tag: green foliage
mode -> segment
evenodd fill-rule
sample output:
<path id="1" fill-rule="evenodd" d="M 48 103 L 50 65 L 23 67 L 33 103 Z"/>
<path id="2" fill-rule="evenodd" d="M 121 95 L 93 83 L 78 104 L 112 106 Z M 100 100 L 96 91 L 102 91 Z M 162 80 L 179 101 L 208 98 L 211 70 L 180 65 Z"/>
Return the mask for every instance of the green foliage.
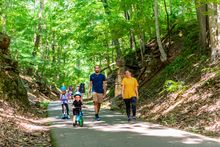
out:
<path id="1" fill-rule="evenodd" d="M 177 57 L 176 55 L 175 59 L 156 75 L 150 80 L 144 89 L 144 93 L 142 93 L 143 97 L 150 98 L 154 98 L 159 94 L 164 94 L 164 92 L 168 93 L 175 92 L 182 92 L 186 90 L 187 88 L 187 83 L 186 79 L 190 78 L 191 77 L 192 78 L 202 71 L 202 67 L 196 67 L 196 65 L 198 65 L 207 60 L 207 55 L 202 52 L 199 51 L 201 51 L 198 44 L 198 26 L 195 21 L 190 21 L 190 22 L 179 25 L 177 27 L 175 31 L 177 32 L 181 31 L 183 33 L 182 40 L 184 42 L 184 46 L 181 50 L 181 52 Z M 177 39 L 176 42 L 180 42 L 181 41 Z M 179 36 L 175 37 L 179 38 Z"/>
<path id="2" fill-rule="evenodd" d="M 114 62 L 116 58 L 115 46 L 111 43 L 113 39 L 118 39 L 120 43 L 120 47 L 123 56 L 134 53 L 130 46 L 130 32 L 132 31 L 136 39 L 136 47 L 140 47 L 140 34 L 144 34 L 145 41 L 155 37 L 155 33 L 153 5 L 153 1 L 145 0 L 126 0 L 122 1 L 114 0 L 107 0 L 108 10 L 104 9 L 102 1 L 92 0 L 49 0 L 45 1 L 41 10 L 39 1 L 32 1 L 26 0 L 22 1 L 16 0 L 9 0 L 11 1 L 1 0 L 0 3 L 0 18 L 0 31 L 5 27 L 7 32 L 12 38 L 11 50 L 13 58 L 18 60 L 20 68 L 24 69 L 31 68 L 40 75 L 44 76 L 49 82 L 59 86 L 64 82 L 66 85 L 75 84 L 88 81 L 89 75 L 92 71 L 94 64 L 99 64 L 105 67 Z M 167 7 L 171 27 L 174 23 L 180 25 L 189 20 L 196 18 L 194 4 L 180 0 L 173 0 L 171 4 L 170 1 L 166 0 Z M 167 33 L 167 16 L 164 7 L 164 1 L 160 1 L 159 6 L 160 20 L 162 36 Z M 184 58 L 179 57 L 176 62 L 182 62 L 167 70 L 171 73 L 183 67 Z M 35 43 L 36 35 L 40 35 L 40 40 L 37 48 Z M 125 12 L 129 13 L 129 19 L 125 19 Z M 6 23 L 3 22 L 5 16 L 7 16 Z M 36 56 L 33 55 L 34 50 L 36 50 Z"/>
<path id="3" fill-rule="evenodd" d="M 169 125 L 176 124 L 177 120 L 176 115 L 172 113 L 168 116 L 161 119 L 163 120 L 161 122 L 165 125 Z"/>
<path id="4" fill-rule="evenodd" d="M 39 106 L 44 109 L 48 109 L 47 108 L 49 104 L 49 102 L 47 101 L 43 101 L 41 102 L 40 102 Z"/>
<path id="5" fill-rule="evenodd" d="M 163 86 L 164 91 L 171 93 L 171 92 L 175 92 L 186 89 L 185 83 L 183 81 L 177 82 L 176 82 L 172 80 L 166 80 Z"/>

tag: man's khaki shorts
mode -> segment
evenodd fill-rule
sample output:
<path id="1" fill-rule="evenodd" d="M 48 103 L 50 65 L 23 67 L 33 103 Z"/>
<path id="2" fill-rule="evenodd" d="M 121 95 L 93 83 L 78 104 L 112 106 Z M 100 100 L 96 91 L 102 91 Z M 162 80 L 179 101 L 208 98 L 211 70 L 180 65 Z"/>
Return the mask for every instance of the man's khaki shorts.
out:
<path id="1" fill-rule="evenodd" d="M 99 93 L 93 92 L 92 95 L 94 103 L 95 102 L 102 103 L 103 101 L 103 95 L 104 97 L 103 93 Z"/>

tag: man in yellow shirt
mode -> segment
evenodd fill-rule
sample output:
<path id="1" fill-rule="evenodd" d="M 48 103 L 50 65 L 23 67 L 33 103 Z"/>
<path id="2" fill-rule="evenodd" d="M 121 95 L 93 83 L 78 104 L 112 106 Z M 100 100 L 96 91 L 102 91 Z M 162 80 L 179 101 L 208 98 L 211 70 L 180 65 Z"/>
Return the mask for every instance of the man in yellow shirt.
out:
<path id="1" fill-rule="evenodd" d="M 125 76 L 122 81 L 122 96 L 126 106 L 126 112 L 128 117 L 128 121 L 132 120 L 131 119 L 130 114 L 131 108 L 131 104 L 132 106 L 132 111 L 133 117 L 131 118 L 136 119 L 136 102 L 139 96 L 138 95 L 138 84 L 137 80 L 133 77 L 131 76 L 131 72 L 127 70 L 125 72 Z"/>

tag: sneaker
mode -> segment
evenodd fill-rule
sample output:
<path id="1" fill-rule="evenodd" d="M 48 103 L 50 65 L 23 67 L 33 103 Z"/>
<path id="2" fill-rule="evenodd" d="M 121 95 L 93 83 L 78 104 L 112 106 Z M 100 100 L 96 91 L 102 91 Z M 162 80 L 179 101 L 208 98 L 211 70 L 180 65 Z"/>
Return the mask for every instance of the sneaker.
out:
<path id="1" fill-rule="evenodd" d="M 70 119 L 70 116 L 68 114 L 67 119 Z"/>
<path id="2" fill-rule="evenodd" d="M 100 121 L 101 120 L 99 116 L 96 116 L 95 119 L 96 121 Z"/>
<path id="3" fill-rule="evenodd" d="M 77 121 L 75 121 L 75 123 L 73 123 L 74 128 L 77 124 Z"/>
<path id="4" fill-rule="evenodd" d="M 65 119 L 65 115 L 64 113 L 61 117 L 61 119 Z"/>
<path id="5" fill-rule="evenodd" d="M 135 120 L 136 120 L 136 116 L 133 116 L 132 119 Z"/>
<path id="6" fill-rule="evenodd" d="M 128 122 L 132 121 L 131 120 L 130 116 L 128 119 Z"/>

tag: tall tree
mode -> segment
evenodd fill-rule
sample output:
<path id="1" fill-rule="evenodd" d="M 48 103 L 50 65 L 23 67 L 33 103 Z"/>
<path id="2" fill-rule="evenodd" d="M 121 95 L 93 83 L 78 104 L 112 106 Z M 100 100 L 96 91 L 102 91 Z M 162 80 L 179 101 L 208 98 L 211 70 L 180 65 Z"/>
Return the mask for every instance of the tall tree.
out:
<path id="1" fill-rule="evenodd" d="M 208 3 L 208 8 L 210 11 L 209 20 L 209 24 L 210 40 L 211 56 L 212 61 L 217 61 L 219 59 L 220 55 L 220 5 L 214 3 L 210 3 L 209 5 Z"/>
<path id="2" fill-rule="evenodd" d="M 112 39 L 112 43 L 115 47 L 116 51 L 116 65 L 119 67 L 117 71 L 117 76 L 115 82 L 115 96 L 117 96 L 121 94 L 121 86 L 122 76 L 124 71 L 123 66 L 124 68 L 124 60 L 122 54 L 122 52 L 120 46 L 119 38 L 114 38 Z M 105 13 L 109 16 L 111 15 L 109 7 L 107 0 L 102 0 L 103 6 L 105 10 Z M 112 36 L 115 36 L 114 32 L 111 30 L 110 30 L 112 34 Z M 111 23 L 110 19 L 109 22 L 110 23 Z M 110 25 L 111 27 L 111 24 Z"/>
<path id="3" fill-rule="evenodd" d="M 135 36 L 133 30 L 134 29 L 130 29 L 129 31 L 129 35 L 130 47 L 132 50 L 132 51 L 136 51 L 136 41 Z M 130 21 L 130 15 L 128 10 L 125 10 L 124 14 L 125 12 L 124 16 L 125 14 L 125 19 L 128 21 Z"/>
<path id="4" fill-rule="evenodd" d="M 201 46 L 205 48 L 209 47 L 211 50 L 211 59 L 212 61 L 216 61 L 219 59 L 220 55 L 220 13 L 220 6 L 218 3 L 210 2 L 204 3 L 203 1 L 197 0 L 194 2 L 196 3 L 197 11 L 197 16 L 200 28 L 200 42 Z"/>
<path id="5" fill-rule="evenodd" d="M 196 0 L 195 2 L 196 4 L 197 18 L 199 23 L 200 31 L 200 35 L 199 39 L 201 47 L 206 48 L 208 47 L 209 43 L 209 22 L 207 13 L 208 11 L 208 5 L 199 1 L 200 0 Z"/>
<path id="6" fill-rule="evenodd" d="M 44 0 L 35 0 L 35 5 L 38 5 L 39 3 L 38 18 L 38 23 L 34 38 L 34 49 L 32 53 L 33 56 L 35 57 L 37 53 L 40 43 L 41 34 L 42 30 L 42 18 L 44 6 Z"/>
<path id="7" fill-rule="evenodd" d="M 161 54 L 161 58 L 160 58 L 162 62 L 165 62 L 167 60 L 167 56 L 164 49 L 163 48 L 162 43 L 160 37 L 159 21 L 158 16 L 158 0 L 154 0 L 154 9 L 155 23 L 155 27 L 156 31 L 157 41 L 159 48 L 159 50 Z"/>

